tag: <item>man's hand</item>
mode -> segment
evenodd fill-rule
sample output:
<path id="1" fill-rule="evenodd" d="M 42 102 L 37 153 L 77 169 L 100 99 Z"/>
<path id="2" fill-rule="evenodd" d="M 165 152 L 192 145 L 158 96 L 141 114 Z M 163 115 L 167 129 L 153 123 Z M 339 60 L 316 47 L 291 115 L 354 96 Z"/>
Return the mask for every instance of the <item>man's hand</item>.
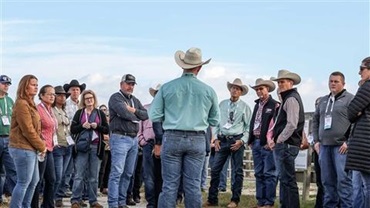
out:
<path id="1" fill-rule="evenodd" d="M 161 145 L 156 144 L 154 147 L 153 153 L 156 158 L 160 158 L 161 150 Z"/>
<path id="2" fill-rule="evenodd" d="M 269 149 L 273 150 L 275 146 L 275 143 L 273 139 L 270 139 L 266 142 L 269 144 L 267 144 Z"/>
<path id="3" fill-rule="evenodd" d="M 320 142 L 316 142 L 314 145 L 314 149 L 319 156 L 320 146 Z"/>
<path id="4" fill-rule="evenodd" d="M 237 151 L 242 145 L 243 147 L 243 143 L 244 144 L 242 140 L 235 140 L 237 141 L 233 144 L 231 144 L 230 150 L 233 151 Z"/>
<path id="5" fill-rule="evenodd" d="M 136 111 L 136 109 L 135 108 L 128 105 L 126 105 L 127 110 L 132 113 L 135 113 Z"/>
<path id="6" fill-rule="evenodd" d="M 344 142 L 339 149 L 339 153 L 342 154 L 346 154 L 347 152 L 347 146 L 346 142 Z"/>
<path id="7" fill-rule="evenodd" d="M 90 123 L 90 127 L 93 129 L 96 129 L 97 127 L 97 123 L 93 122 L 94 123 Z"/>
<path id="8" fill-rule="evenodd" d="M 217 138 L 214 142 L 215 152 L 216 150 L 216 152 L 220 150 L 220 140 L 218 139 Z"/>

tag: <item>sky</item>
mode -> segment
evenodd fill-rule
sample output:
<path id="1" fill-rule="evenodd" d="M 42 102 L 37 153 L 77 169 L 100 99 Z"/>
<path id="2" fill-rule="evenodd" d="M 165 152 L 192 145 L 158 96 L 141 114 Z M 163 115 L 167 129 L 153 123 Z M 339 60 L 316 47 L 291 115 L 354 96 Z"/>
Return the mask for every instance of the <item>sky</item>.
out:
<path id="1" fill-rule="evenodd" d="M 62 85 L 76 78 L 98 94 L 99 104 L 106 104 L 111 94 L 118 91 L 121 77 L 127 73 L 133 74 L 137 81 L 134 94 L 144 104 L 151 102 L 152 98 L 147 90 L 159 83 L 164 83 L 182 75 L 182 69 L 175 64 L 174 53 L 178 50 L 185 51 L 191 47 L 201 47 L 204 60 L 212 58 L 210 64 L 204 66 L 197 77 L 214 88 L 220 101 L 230 97 L 226 84 L 239 77 L 246 85 L 254 85 L 257 78 L 268 79 L 272 76 L 276 77 L 279 69 L 286 69 L 301 75 L 302 81 L 297 87 L 302 97 L 306 112 L 313 111 L 315 98 L 329 93 L 327 81 L 331 72 L 340 70 L 346 77 L 346 89 L 352 93 L 356 93 L 359 79 L 358 71 L 361 60 L 370 55 L 370 0 L 326 1 L 263 1 L 140 1 L 124 1 L 120 0 L 92 1 L 74 0 L 64 1 L 0 0 L 1 24 L 0 49 L 0 72 L 11 77 L 13 81 L 8 94 L 14 98 L 18 83 L 23 75 L 32 74 L 38 77 L 40 87 L 46 84 Z M 257 95 L 251 87 L 248 94 L 242 97 L 252 108 Z M 277 97 L 274 91 L 273 97 Z"/>

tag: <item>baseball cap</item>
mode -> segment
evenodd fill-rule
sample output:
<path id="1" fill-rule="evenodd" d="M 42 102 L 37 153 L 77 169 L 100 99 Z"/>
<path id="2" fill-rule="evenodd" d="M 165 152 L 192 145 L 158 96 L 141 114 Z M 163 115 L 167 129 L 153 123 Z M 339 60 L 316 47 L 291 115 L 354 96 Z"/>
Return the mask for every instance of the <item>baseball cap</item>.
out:
<path id="1" fill-rule="evenodd" d="M 124 74 L 121 80 L 121 82 L 132 83 L 137 84 L 136 81 L 135 77 L 133 75 L 129 74 L 125 74 L 125 76 Z"/>
<path id="2" fill-rule="evenodd" d="M 11 78 L 6 75 L 1 75 L 0 78 L 0 83 L 5 84 L 11 84 Z"/>

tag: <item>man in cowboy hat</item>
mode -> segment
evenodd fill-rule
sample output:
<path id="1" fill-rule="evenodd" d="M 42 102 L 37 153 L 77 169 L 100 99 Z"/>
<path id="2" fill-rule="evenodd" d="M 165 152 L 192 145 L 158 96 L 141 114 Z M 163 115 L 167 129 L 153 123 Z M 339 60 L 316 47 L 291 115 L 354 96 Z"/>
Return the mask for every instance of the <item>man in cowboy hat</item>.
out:
<path id="1" fill-rule="evenodd" d="M 315 150 L 319 156 L 319 161 L 321 169 L 321 179 L 323 186 L 324 194 L 323 207 L 337 207 L 340 202 L 340 207 L 352 207 L 352 182 L 351 175 L 353 174 L 344 170 L 347 156 L 347 144 L 351 128 L 351 124 L 348 118 L 347 109 L 354 95 L 345 90 L 345 77 L 343 73 L 337 71 L 330 74 L 328 84 L 330 93 L 321 98 L 313 116 L 313 135 L 315 143 Z"/>
<path id="2" fill-rule="evenodd" d="M 207 64 L 212 60 L 202 61 L 202 54 L 200 48 L 191 48 L 185 52 L 178 50 L 175 54 L 175 61 L 183 70 L 182 76 L 163 85 L 155 97 L 151 106 L 149 115 L 152 122 L 163 122 L 163 127 L 164 131 L 161 154 L 163 184 L 159 199 L 158 207 L 165 208 L 172 208 L 176 206 L 177 191 L 182 177 L 183 187 L 185 197 L 185 206 L 190 208 L 202 206 L 202 197 L 200 188 L 201 174 L 206 148 L 206 141 L 205 132 L 208 126 L 216 126 L 219 121 L 219 112 L 217 96 L 214 90 L 209 86 L 196 78 L 203 65 Z"/>
<path id="3" fill-rule="evenodd" d="M 213 167 L 211 171 L 211 179 L 209 191 L 208 200 L 204 205 L 204 207 L 213 206 L 218 206 L 218 189 L 220 181 L 220 173 L 229 155 L 231 155 L 232 173 L 234 180 L 231 187 L 232 193 L 231 200 L 227 207 L 232 208 L 237 207 L 239 202 L 243 185 L 243 179 L 244 175 L 243 170 L 243 159 L 245 147 L 249 136 L 249 127 L 251 115 L 251 108 L 243 101 L 239 97 L 248 94 L 248 87 L 242 84 L 242 82 L 238 77 L 231 83 L 227 81 L 227 87 L 230 92 L 230 98 L 224 100 L 219 104 L 221 115 L 221 119 L 219 125 L 215 127 L 214 133 L 217 135 L 214 143 L 216 152 Z"/>
<path id="4" fill-rule="evenodd" d="M 136 160 L 138 153 L 138 140 L 139 122 L 148 119 L 147 111 L 141 103 L 140 100 L 133 95 L 134 88 L 136 84 L 136 78 L 131 74 L 124 74 L 120 83 L 120 89 L 117 93 L 112 94 L 108 102 L 110 119 L 109 127 L 111 132 L 109 142 L 111 153 L 111 170 L 108 185 L 108 201 L 109 207 L 126 207 L 127 199 L 127 193 L 133 173 L 135 169 Z"/>
<path id="5" fill-rule="evenodd" d="M 6 181 L 1 181 L 5 178 L 0 177 L 0 205 L 2 200 L 3 191 L 6 191 L 9 196 L 12 193 L 17 181 L 16 169 L 8 148 L 9 140 L 10 125 L 12 114 L 12 110 L 14 102 L 8 95 L 9 86 L 11 85 L 11 78 L 6 75 L 0 75 L 0 114 L 1 118 L 0 127 L 0 164 L 4 164 L 0 168 L 0 169 L 4 168 L 5 171 Z M 3 187 L 5 184 L 5 188 Z"/>
<path id="6" fill-rule="evenodd" d="M 139 144 L 143 150 L 143 176 L 145 187 L 145 196 L 147 203 L 148 201 L 147 208 L 156 208 L 158 204 L 159 193 L 161 192 L 161 188 L 162 182 L 161 172 L 160 149 L 162 142 L 163 131 L 161 122 L 156 122 L 152 123 L 148 118 L 147 120 L 141 121 L 138 136 L 139 140 Z M 149 90 L 150 95 L 154 98 L 161 86 L 161 84 L 158 84 L 154 87 L 150 87 Z M 149 111 L 151 104 L 147 104 L 143 107 Z"/>
<path id="7" fill-rule="evenodd" d="M 82 91 L 84 91 L 86 87 L 85 83 L 80 84 L 77 79 L 72 79 L 68 85 L 68 83 L 63 85 L 63 89 L 70 95 L 66 102 L 66 105 L 65 110 L 67 114 L 69 120 L 72 121 L 74 115 L 79 108 L 78 106 L 80 93 L 81 95 Z M 71 159 L 67 167 L 64 178 L 62 182 L 61 188 L 67 197 L 71 196 L 72 192 L 70 190 L 70 181 L 74 179 L 72 178 L 74 167 L 73 160 Z M 73 145 L 71 145 L 68 147 L 70 151 L 68 153 L 72 156 Z"/>
<path id="8" fill-rule="evenodd" d="M 276 117 L 273 132 L 274 143 L 270 147 L 274 146 L 275 164 L 279 173 L 280 187 L 280 206 L 288 208 L 300 208 L 298 188 L 295 176 L 295 159 L 298 154 L 302 138 L 304 123 L 305 121 L 303 104 L 300 96 L 296 88 L 292 86 L 299 84 L 301 80 L 300 76 L 298 74 L 285 70 L 279 70 L 277 78 L 272 77 L 271 81 L 277 81 L 278 85 L 278 89 L 280 93 L 282 101 Z"/>
<path id="9" fill-rule="evenodd" d="M 255 102 L 256 104 L 254 108 L 250 124 L 248 145 L 251 147 L 253 155 L 254 169 L 254 173 L 256 180 L 256 191 L 257 207 L 271 208 L 274 207 L 274 203 L 276 195 L 276 187 L 277 181 L 273 151 L 268 146 L 267 140 L 268 142 L 267 134 L 269 130 L 270 123 L 273 119 L 275 111 L 279 105 L 277 101 L 273 99 L 269 93 L 275 90 L 275 84 L 269 80 L 264 80 L 260 77 L 256 81 L 254 86 L 250 86 L 256 91 L 258 98 Z"/>

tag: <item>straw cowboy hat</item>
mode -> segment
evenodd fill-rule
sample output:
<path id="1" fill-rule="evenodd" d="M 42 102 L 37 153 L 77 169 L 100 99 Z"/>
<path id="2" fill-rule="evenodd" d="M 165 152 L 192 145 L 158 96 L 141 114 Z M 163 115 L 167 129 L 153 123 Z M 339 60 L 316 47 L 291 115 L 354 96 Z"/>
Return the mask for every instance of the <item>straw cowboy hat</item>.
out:
<path id="1" fill-rule="evenodd" d="M 186 53 L 180 50 L 175 53 L 175 60 L 176 62 L 181 68 L 186 69 L 190 69 L 207 64 L 209 63 L 211 59 L 209 59 L 206 61 L 202 61 L 202 54 L 200 49 L 198 48 L 192 47 L 186 51 Z"/>
<path id="2" fill-rule="evenodd" d="M 59 95 L 57 94 L 62 94 L 66 95 L 66 97 L 67 99 L 70 95 L 70 93 L 66 92 L 63 87 L 59 85 L 60 86 L 56 86 L 54 87 L 55 91 L 55 94 Z"/>
<path id="3" fill-rule="evenodd" d="M 157 91 L 158 93 L 159 88 L 160 90 L 161 84 L 157 84 L 154 88 L 152 87 L 149 88 L 149 92 L 152 97 L 154 97 L 156 93 Z"/>
<path id="4" fill-rule="evenodd" d="M 78 81 L 74 79 L 68 84 L 64 84 L 63 87 L 66 92 L 68 92 L 71 86 L 72 87 L 79 87 L 81 92 L 85 90 L 86 86 L 86 84 L 84 83 L 80 85 Z"/>
<path id="5" fill-rule="evenodd" d="M 237 86 L 241 88 L 242 90 L 242 94 L 241 94 L 242 96 L 247 94 L 248 92 L 248 88 L 247 86 L 242 84 L 242 81 L 238 78 L 236 78 L 232 83 L 228 82 L 227 83 L 227 87 L 230 92 L 232 86 Z"/>
<path id="6" fill-rule="evenodd" d="M 281 79 L 288 79 L 292 80 L 294 85 L 296 85 L 300 83 L 301 82 L 301 78 L 298 74 L 291 72 L 287 70 L 286 70 L 283 69 L 278 71 L 278 76 L 277 78 L 273 77 L 269 78 L 273 81 L 277 81 Z"/>
<path id="7" fill-rule="evenodd" d="M 258 78 L 255 82 L 255 86 L 249 86 L 252 88 L 256 90 L 256 88 L 258 88 L 260 86 L 267 86 L 268 88 L 268 92 L 271 92 L 275 90 L 275 85 L 272 81 L 268 80 L 263 80 L 262 78 Z"/>

